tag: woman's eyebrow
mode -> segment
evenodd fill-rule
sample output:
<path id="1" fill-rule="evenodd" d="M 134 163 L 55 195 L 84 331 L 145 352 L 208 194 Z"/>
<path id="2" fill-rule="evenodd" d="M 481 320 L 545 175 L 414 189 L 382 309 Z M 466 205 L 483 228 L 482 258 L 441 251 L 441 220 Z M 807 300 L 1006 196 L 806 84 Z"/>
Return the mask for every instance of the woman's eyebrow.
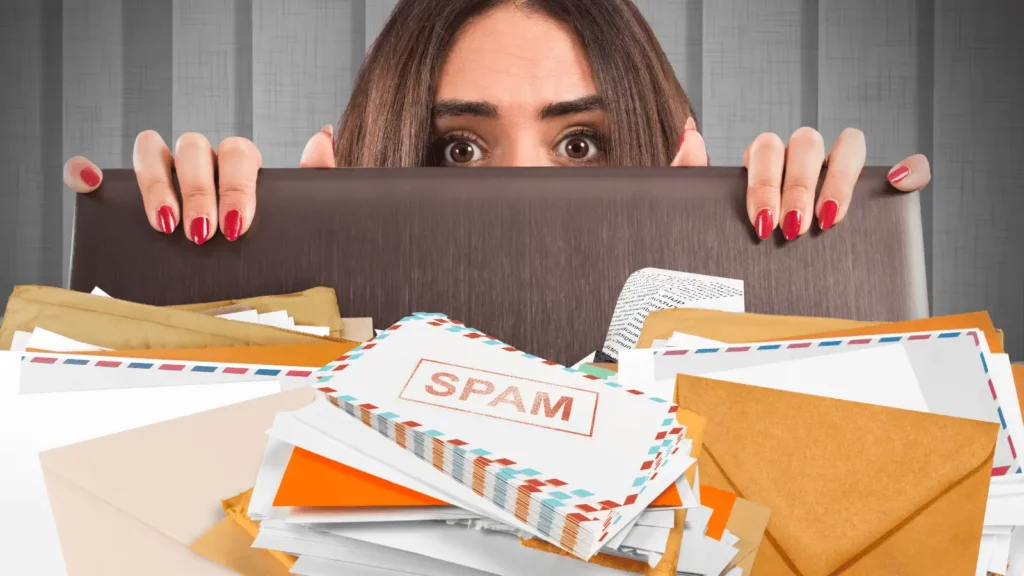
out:
<path id="1" fill-rule="evenodd" d="M 432 109 L 432 116 L 435 118 L 458 116 L 471 116 L 491 118 L 497 117 L 498 113 L 496 107 L 488 102 L 478 101 L 450 100 L 445 100 L 435 103 Z"/>
<path id="2" fill-rule="evenodd" d="M 598 110 L 602 110 L 604 107 L 603 99 L 597 95 L 589 95 L 576 99 L 567 101 L 551 103 L 543 108 L 540 114 L 540 119 L 545 119 L 576 114 Z"/>

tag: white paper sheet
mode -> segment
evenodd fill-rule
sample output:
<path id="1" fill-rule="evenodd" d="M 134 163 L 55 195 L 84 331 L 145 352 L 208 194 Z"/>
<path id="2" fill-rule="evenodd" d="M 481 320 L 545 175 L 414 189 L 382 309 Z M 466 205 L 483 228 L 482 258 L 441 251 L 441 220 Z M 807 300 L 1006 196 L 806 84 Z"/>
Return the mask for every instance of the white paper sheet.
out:
<path id="1" fill-rule="evenodd" d="M 298 558 L 289 573 L 301 576 L 336 576 L 340 575 L 349 576 L 410 576 L 409 572 L 399 571 L 376 567 L 367 566 L 312 556 L 304 555 Z"/>
<path id="2" fill-rule="evenodd" d="M 11 352 L 23 352 L 26 350 L 28 342 L 32 335 L 32 332 L 16 331 L 15 332 L 12 338 L 12 343 L 10 349 Z"/>
<path id="3" fill-rule="evenodd" d="M 294 320 L 291 319 L 286 310 L 280 310 L 267 313 L 258 314 L 258 322 L 263 325 L 284 328 L 289 328 L 294 326 Z"/>
<path id="4" fill-rule="evenodd" d="M 652 551 L 660 554 L 664 554 L 669 535 L 670 528 L 644 526 L 638 524 L 630 530 L 622 545 L 645 551 Z"/>
<path id="5" fill-rule="evenodd" d="M 740 312 L 744 311 L 743 281 L 739 280 L 700 275 L 653 268 L 646 268 L 633 273 L 626 281 L 615 306 L 604 346 L 603 352 L 616 359 L 622 351 L 635 347 L 645 319 L 650 312 L 670 308 L 701 308 Z"/>
<path id="6" fill-rule="evenodd" d="M 991 558 L 987 570 L 996 574 L 1005 575 L 1007 570 L 1007 566 L 1010 550 L 1010 543 L 1011 535 L 990 536 L 994 541 Z"/>
<path id="7" fill-rule="evenodd" d="M 216 316 L 219 318 L 249 323 L 259 323 L 259 315 L 257 311 L 253 309 L 223 314 Z"/>
<path id="8" fill-rule="evenodd" d="M 36 326 L 33 330 L 26 344 L 26 348 L 50 351 L 53 352 L 68 352 L 105 351 L 109 349 L 78 341 Z"/>
<path id="9" fill-rule="evenodd" d="M 94 288 L 91 292 L 92 296 L 93 295 L 99 296 L 107 298 L 111 298 L 111 296 L 104 291 L 98 287 L 94 287 Z"/>
<path id="10" fill-rule="evenodd" d="M 282 507 L 274 507 L 273 502 L 282 481 L 289 461 L 293 451 L 294 446 L 269 436 L 248 507 L 248 517 L 258 520 L 269 518 L 284 519 L 288 513 L 288 508 Z"/>
<path id="11" fill-rule="evenodd" d="M 681 547 L 677 564 L 677 571 L 699 574 L 709 574 L 706 561 L 704 549 L 705 534 L 707 526 L 713 512 L 711 508 L 701 506 L 688 510 L 685 523 Z"/>

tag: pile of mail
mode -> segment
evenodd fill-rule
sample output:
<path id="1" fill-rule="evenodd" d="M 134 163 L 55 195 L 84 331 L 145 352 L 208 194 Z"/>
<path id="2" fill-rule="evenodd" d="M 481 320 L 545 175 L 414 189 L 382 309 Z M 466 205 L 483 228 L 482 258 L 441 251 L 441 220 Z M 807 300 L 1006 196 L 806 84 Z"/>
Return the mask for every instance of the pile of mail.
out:
<path id="1" fill-rule="evenodd" d="M 158 565 L 175 574 L 423 575 L 654 574 L 662 575 L 1024 574 L 1024 494 L 1024 476 L 1016 449 L 1024 437 L 1016 374 L 988 314 L 975 313 L 891 324 L 743 313 L 741 282 L 646 268 L 628 280 L 604 345 L 596 356 L 567 368 L 437 312 L 416 312 L 375 332 L 369 319 L 342 319 L 331 290 L 179 307 L 155 307 L 52 288 L 20 287 L 12 294 L 0 331 L 0 346 L 11 350 L 14 390 L 8 416 L 30 429 L 65 564 L 70 574 L 149 574 Z"/>

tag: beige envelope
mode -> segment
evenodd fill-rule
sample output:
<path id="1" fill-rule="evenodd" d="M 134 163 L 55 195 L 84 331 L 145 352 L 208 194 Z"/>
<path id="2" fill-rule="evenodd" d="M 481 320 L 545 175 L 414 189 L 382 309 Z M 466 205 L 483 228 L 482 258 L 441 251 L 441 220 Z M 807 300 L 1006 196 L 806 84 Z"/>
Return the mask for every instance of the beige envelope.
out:
<path id="1" fill-rule="evenodd" d="M 271 426 L 275 413 L 297 409 L 313 401 L 313 390 L 306 388 L 266 397 L 41 453 L 40 459 L 69 576 L 166 576 L 220 576 L 231 572 L 189 550 L 190 546 L 224 517 L 220 500 L 226 495 L 240 493 L 251 487 L 256 477 L 266 443 L 265 431 Z"/>

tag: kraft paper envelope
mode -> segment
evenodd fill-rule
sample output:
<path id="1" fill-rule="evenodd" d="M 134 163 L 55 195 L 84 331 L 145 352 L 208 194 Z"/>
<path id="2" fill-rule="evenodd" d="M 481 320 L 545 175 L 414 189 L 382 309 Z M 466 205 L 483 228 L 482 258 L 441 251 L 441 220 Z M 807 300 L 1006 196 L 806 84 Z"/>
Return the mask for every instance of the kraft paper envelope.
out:
<path id="1" fill-rule="evenodd" d="M 338 341 L 334 338 L 319 337 L 275 327 L 234 321 L 183 310 L 145 305 L 57 288 L 38 286 L 17 286 L 11 294 L 0 328 L 0 349 L 9 349 L 15 330 L 31 332 L 37 326 L 72 339 L 111 349 L 177 348 L 299 344 L 311 344 Z"/>
<path id="2" fill-rule="evenodd" d="M 771 507 L 771 517 L 751 575 L 791 576 L 905 574 L 973 575 L 977 561 L 998 426 L 994 424 L 779 391 L 681 375 L 677 379 L 677 403 L 708 418 L 699 460 L 701 483 Z"/>
<path id="3" fill-rule="evenodd" d="M 339 311 L 336 292 L 333 288 L 317 287 L 297 293 L 280 295 L 270 295 L 241 299 L 213 302 L 168 306 L 167 308 L 193 312 L 207 313 L 214 311 L 221 313 L 228 313 L 229 309 L 253 309 L 260 313 L 266 313 L 285 309 L 296 323 L 302 325 L 329 326 L 333 337 L 341 337 L 344 322 Z"/>
<path id="4" fill-rule="evenodd" d="M 320 344 L 264 346 L 244 346 L 228 347 L 119 350 L 76 353 L 75 355 L 149 359 L 158 360 L 229 363 L 289 366 L 298 366 L 320 368 L 353 349 L 357 344 L 353 342 L 329 342 Z"/>
<path id="5" fill-rule="evenodd" d="M 278 411 L 295 410 L 313 400 L 313 390 L 304 388 L 41 453 L 40 459 L 69 576 L 166 575 L 212 576 L 225 574 L 225 569 L 191 552 L 188 548 L 223 517 L 220 500 L 226 495 L 239 493 L 249 488 L 258 471 L 266 439 L 264 434 Z"/>
<path id="6" fill-rule="evenodd" d="M 931 331 L 970 328 L 977 328 L 983 330 L 992 353 L 1003 353 L 1002 337 L 995 329 L 987 312 L 978 312 L 891 323 L 865 322 L 839 319 L 738 313 L 691 309 L 672 309 L 653 312 L 646 319 L 636 348 L 650 348 L 653 340 L 669 338 L 673 332 L 680 332 L 728 343 L 743 343 L 782 340 L 797 338 L 819 338 L 921 331 Z"/>

